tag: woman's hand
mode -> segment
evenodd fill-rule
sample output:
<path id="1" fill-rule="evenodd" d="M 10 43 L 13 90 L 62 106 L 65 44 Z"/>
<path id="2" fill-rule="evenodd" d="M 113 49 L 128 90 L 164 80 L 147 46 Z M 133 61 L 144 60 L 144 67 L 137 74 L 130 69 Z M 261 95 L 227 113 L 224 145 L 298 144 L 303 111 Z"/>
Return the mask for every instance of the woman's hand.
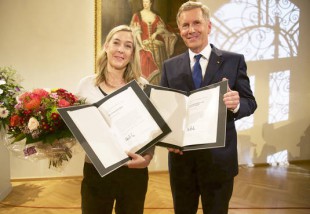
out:
<path id="1" fill-rule="evenodd" d="M 143 156 L 131 152 L 127 152 L 127 155 L 131 157 L 132 159 L 133 160 L 129 160 L 127 163 L 128 168 L 146 168 L 149 164 L 152 159 L 152 155 L 148 154 L 147 154 Z"/>
<path id="2" fill-rule="evenodd" d="M 181 150 L 172 148 L 167 148 L 169 152 L 171 152 L 182 155 L 183 153 Z"/>

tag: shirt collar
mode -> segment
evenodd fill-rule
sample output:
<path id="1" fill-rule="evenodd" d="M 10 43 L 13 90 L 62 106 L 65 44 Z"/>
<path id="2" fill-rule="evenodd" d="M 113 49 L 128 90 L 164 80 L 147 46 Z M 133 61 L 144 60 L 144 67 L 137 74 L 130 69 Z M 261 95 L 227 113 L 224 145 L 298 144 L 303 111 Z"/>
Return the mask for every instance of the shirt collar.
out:
<path id="1" fill-rule="evenodd" d="M 194 56 L 198 54 L 201 54 L 203 57 L 204 58 L 208 60 L 210 56 L 212 48 L 211 50 L 211 47 L 209 43 L 200 53 L 195 53 L 189 49 L 189 56 L 191 61 L 194 61 Z"/>

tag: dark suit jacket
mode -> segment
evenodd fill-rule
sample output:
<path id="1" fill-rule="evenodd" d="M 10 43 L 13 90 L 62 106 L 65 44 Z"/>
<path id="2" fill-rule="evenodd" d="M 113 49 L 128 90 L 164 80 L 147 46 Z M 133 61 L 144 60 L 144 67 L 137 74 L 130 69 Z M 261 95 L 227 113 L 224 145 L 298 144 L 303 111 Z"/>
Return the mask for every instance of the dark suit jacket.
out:
<path id="1" fill-rule="evenodd" d="M 237 136 L 234 121 L 243 117 L 251 115 L 257 107 L 256 101 L 250 88 L 249 79 L 246 72 L 247 68 L 243 55 L 220 50 L 211 45 L 212 49 L 202 86 L 206 86 L 220 81 L 224 78 L 228 79 L 229 86 L 231 89 L 239 92 L 240 100 L 240 106 L 239 111 L 235 114 L 228 110 L 227 116 L 226 139 L 226 144 L 224 148 L 209 149 L 205 154 L 210 155 L 213 163 L 212 170 L 215 179 L 221 178 L 225 179 L 230 178 L 238 174 L 237 145 Z M 194 90 L 194 83 L 192 77 L 188 50 L 185 53 L 169 59 L 164 62 L 161 82 L 161 86 L 172 88 L 184 91 L 190 91 Z"/>

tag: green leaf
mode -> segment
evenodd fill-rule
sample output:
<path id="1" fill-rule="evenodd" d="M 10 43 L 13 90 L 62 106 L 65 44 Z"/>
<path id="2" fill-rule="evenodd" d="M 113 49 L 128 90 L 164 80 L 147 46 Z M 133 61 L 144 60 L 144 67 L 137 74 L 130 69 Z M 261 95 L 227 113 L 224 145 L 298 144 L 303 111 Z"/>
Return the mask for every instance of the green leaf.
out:
<path id="1" fill-rule="evenodd" d="M 12 138 L 14 137 L 15 138 L 12 142 L 12 144 L 19 141 L 24 140 L 22 139 L 26 138 L 26 135 L 22 133 L 18 134 L 20 135 L 14 136 L 9 137 Z"/>

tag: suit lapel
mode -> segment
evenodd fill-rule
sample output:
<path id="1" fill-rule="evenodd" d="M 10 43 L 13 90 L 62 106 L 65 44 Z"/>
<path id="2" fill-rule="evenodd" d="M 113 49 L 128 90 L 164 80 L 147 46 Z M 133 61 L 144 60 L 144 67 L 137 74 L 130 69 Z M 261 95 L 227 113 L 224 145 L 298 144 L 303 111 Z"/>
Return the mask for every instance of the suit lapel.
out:
<path id="1" fill-rule="evenodd" d="M 186 82 L 188 87 L 190 91 L 195 89 L 194 82 L 192 76 L 192 74 L 190 64 L 189 52 L 187 51 L 186 51 L 181 59 L 179 66 L 181 70 L 182 75 L 185 81 L 182 82 Z"/>
<path id="2" fill-rule="evenodd" d="M 208 84 L 214 83 L 214 79 L 220 74 L 219 70 L 222 64 L 224 59 L 223 59 L 221 51 L 217 49 L 212 45 L 211 44 L 212 49 L 209 60 L 208 64 L 204 78 L 203 82 L 203 86 L 210 85 Z"/>

